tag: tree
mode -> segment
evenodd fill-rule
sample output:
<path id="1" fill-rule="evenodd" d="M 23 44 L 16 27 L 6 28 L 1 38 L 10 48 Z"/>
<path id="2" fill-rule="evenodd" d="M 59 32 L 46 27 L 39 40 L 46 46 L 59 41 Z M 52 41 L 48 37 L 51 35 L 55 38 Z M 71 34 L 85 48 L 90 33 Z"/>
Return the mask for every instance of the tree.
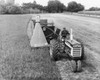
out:
<path id="1" fill-rule="evenodd" d="M 0 14 L 3 14 L 5 11 L 5 7 L 2 5 L 0 5 Z"/>
<path id="2" fill-rule="evenodd" d="M 48 12 L 52 13 L 53 11 L 53 13 L 58 12 L 56 13 L 63 12 L 66 8 L 64 4 L 63 4 L 58 0 L 49 0 L 47 7 Z"/>
<path id="3" fill-rule="evenodd" d="M 22 13 L 22 11 L 21 7 L 15 5 L 11 5 L 6 7 L 8 11 L 9 14 L 18 14 Z"/>
<path id="4" fill-rule="evenodd" d="M 31 3 L 23 3 L 22 7 L 24 10 L 31 9 L 36 9 L 36 8 L 40 10 L 40 11 L 44 10 L 44 7 L 43 6 L 38 4 L 35 2 Z"/>
<path id="5" fill-rule="evenodd" d="M 22 13 L 22 8 L 20 6 L 8 4 L 6 4 L 1 6 L 0 7 L 0 13 L 3 14 L 18 14 Z"/>
<path id="6" fill-rule="evenodd" d="M 79 3 L 78 6 L 78 11 L 83 11 L 84 10 L 84 6 L 83 5 Z"/>
<path id="7" fill-rule="evenodd" d="M 81 4 L 74 1 L 68 3 L 67 11 L 74 12 L 76 12 L 84 10 L 84 6 Z"/>
<path id="8" fill-rule="evenodd" d="M 87 10 L 91 11 L 100 11 L 100 8 L 96 7 L 92 7 Z"/>

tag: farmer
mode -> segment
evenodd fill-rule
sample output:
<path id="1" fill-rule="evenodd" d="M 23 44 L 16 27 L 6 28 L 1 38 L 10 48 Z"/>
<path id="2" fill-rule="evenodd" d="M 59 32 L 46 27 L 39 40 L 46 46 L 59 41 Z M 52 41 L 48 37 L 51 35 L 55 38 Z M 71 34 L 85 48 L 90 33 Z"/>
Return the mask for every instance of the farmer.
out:
<path id="1" fill-rule="evenodd" d="M 67 40 L 70 34 L 68 31 L 67 29 L 66 31 L 66 27 L 65 29 L 64 27 L 61 33 L 62 41 L 65 41 L 67 37 Z"/>

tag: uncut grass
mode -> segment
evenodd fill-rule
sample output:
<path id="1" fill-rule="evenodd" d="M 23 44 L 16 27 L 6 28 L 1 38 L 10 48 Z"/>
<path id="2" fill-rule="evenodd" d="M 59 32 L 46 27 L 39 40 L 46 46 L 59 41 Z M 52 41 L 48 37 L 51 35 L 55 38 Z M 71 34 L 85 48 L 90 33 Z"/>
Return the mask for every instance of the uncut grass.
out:
<path id="1" fill-rule="evenodd" d="M 37 49 L 33 49 L 31 53 L 29 54 L 22 55 L 20 54 L 13 54 L 6 57 L 2 64 L 3 64 L 1 72 L 3 73 L 1 73 L 3 77 L 4 78 L 7 80 L 53 80 L 57 79 L 55 80 L 60 80 L 60 75 L 56 66 L 54 62 L 51 62 L 50 57 L 48 53 L 48 48 L 41 48 Z"/>
<path id="2" fill-rule="evenodd" d="M 31 49 L 30 45 L 29 44 L 28 37 L 26 35 L 22 35 L 23 34 L 19 35 L 14 35 L 13 37 L 13 35 L 9 37 L 8 36 L 3 39 L 2 37 L 2 48 L 0 48 L 1 53 L 0 58 L 1 56 L 0 65 L 0 73 L 2 77 L 0 80 L 2 79 L 3 80 L 3 79 L 8 80 L 61 80 L 61 78 L 57 67 L 56 66 L 55 62 L 51 61 L 49 53 L 49 48 L 47 47 L 39 48 L 35 49 Z"/>
<path id="3" fill-rule="evenodd" d="M 53 62 L 50 60 L 50 56 L 49 53 L 48 48 L 44 47 L 46 48 L 31 49 L 28 38 L 26 34 L 26 30 L 27 24 L 29 20 L 30 16 L 28 15 L 4 15 L 6 16 L 1 15 L 0 24 L 0 80 L 58 80 L 60 79 L 60 75 L 58 70 L 55 64 L 55 62 Z"/>

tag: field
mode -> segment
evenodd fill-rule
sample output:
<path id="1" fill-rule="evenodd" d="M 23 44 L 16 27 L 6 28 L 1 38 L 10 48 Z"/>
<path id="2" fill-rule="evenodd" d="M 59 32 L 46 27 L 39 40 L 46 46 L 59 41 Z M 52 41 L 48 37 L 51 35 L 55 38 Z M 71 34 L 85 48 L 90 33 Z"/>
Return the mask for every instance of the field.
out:
<path id="1" fill-rule="evenodd" d="M 86 60 L 83 61 L 83 71 L 79 73 L 72 73 L 70 70 L 70 66 L 69 61 L 60 61 L 56 62 L 56 65 L 54 62 L 50 62 L 50 61 L 42 64 L 41 61 L 37 60 L 40 56 L 37 58 L 36 57 L 36 61 L 40 62 L 41 65 L 37 64 L 39 65 L 36 66 L 36 64 L 32 62 L 34 62 L 34 58 L 41 54 L 44 54 L 43 59 L 40 60 L 45 60 L 44 63 L 46 60 L 48 61 L 49 56 L 46 58 L 45 59 L 46 55 L 44 55 L 49 53 L 47 48 L 43 50 L 46 50 L 44 51 L 40 49 L 39 51 L 35 52 L 34 53 L 34 54 L 38 53 L 38 55 L 32 57 L 32 54 L 31 49 L 29 45 L 29 41 L 26 32 L 27 24 L 32 15 L 0 15 L 0 71 L 2 76 L 0 76 L 1 79 L 0 80 L 35 80 L 33 79 L 24 79 L 26 78 L 20 79 L 15 78 L 18 77 L 22 77 L 24 74 L 24 76 L 33 77 L 35 76 L 36 77 L 40 75 L 41 71 L 37 73 L 37 66 L 43 66 L 47 67 L 48 63 L 50 63 L 49 67 L 51 68 L 51 73 L 48 74 L 49 79 L 55 72 L 58 73 L 58 71 L 60 75 L 62 78 L 62 80 L 100 80 L 100 44 L 100 19 L 85 17 L 73 15 L 55 14 L 40 14 L 42 18 L 52 19 L 57 27 L 61 29 L 64 27 L 66 27 L 70 32 L 70 28 L 74 29 L 73 30 L 74 38 L 78 39 L 79 40 L 84 44 L 85 50 Z M 36 72 L 35 74 L 33 69 L 33 67 L 31 66 L 35 66 Z M 44 71 L 46 76 L 48 71 Z M 53 74 L 52 71 L 52 70 L 55 70 Z M 46 70 L 48 69 L 50 68 L 46 68 Z M 40 80 L 42 79 L 38 79 L 36 80 Z M 33 15 L 34 17 L 36 16 L 34 15 Z M 56 69 L 58 68 L 59 70 Z M 46 80 L 48 79 L 43 79 Z M 23 68 L 24 66 L 24 70 Z M 39 69 L 41 69 L 40 67 Z M 12 76 L 13 74 L 13 78 Z M 52 78 L 51 80 L 53 80 Z M 40 54 L 39 52 L 40 51 Z M 3 67 L 5 68 L 2 68 Z M 23 72 L 20 72 L 21 71 Z M 35 75 L 36 74 L 38 75 Z"/>
<path id="2" fill-rule="evenodd" d="M 100 15 L 100 11 L 82 11 L 80 12 L 79 13 L 79 14 L 83 14 L 92 15 Z"/>

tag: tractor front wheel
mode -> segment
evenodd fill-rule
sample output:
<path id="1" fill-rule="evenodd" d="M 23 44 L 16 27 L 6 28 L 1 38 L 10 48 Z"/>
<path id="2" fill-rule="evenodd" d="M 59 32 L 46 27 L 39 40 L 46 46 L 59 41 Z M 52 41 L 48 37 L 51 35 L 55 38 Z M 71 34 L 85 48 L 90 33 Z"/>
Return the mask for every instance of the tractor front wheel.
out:
<path id="1" fill-rule="evenodd" d="M 77 63 L 77 70 L 79 73 L 82 69 L 82 65 L 80 60 L 78 60 Z"/>
<path id="2" fill-rule="evenodd" d="M 77 71 L 77 67 L 76 62 L 75 60 L 71 60 L 71 70 L 72 72 L 76 72 Z"/>

